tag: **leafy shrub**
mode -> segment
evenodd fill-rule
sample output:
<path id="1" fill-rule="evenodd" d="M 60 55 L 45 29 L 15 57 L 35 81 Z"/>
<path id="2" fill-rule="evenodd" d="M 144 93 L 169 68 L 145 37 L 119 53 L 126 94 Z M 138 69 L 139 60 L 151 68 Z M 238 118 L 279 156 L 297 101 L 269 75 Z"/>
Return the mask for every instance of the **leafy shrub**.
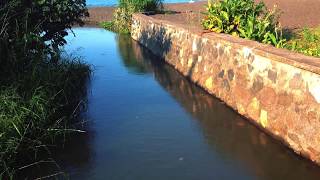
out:
<path id="1" fill-rule="evenodd" d="M 125 5 L 127 6 L 117 8 L 114 13 L 113 20 L 113 29 L 118 32 L 121 33 L 126 33 L 124 34 L 130 33 L 131 23 L 132 14 L 133 14 L 138 11 L 136 11 L 134 5 L 129 3 L 129 4 Z"/>
<path id="2" fill-rule="evenodd" d="M 293 38 L 290 40 L 288 42 L 286 46 L 286 48 L 287 48 L 294 51 L 305 54 L 306 55 L 320 57 L 320 27 L 314 29 L 306 28 L 294 34 Z"/>
<path id="3" fill-rule="evenodd" d="M 51 53 L 51 55 L 57 55 L 53 52 L 58 50 L 58 46 L 64 45 L 66 42 L 64 38 L 68 33 L 67 30 L 76 24 L 82 25 L 83 23 L 82 19 L 88 15 L 85 0 L 56 0 L 52 1 L 46 0 L 35 0 L 31 1 L 21 0 L 1 0 L 0 5 L 0 41 L 1 49 L 6 49 L 6 53 L 4 59 L 12 61 L 20 56 L 25 57 L 27 53 L 37 53 L 44 50 Z M 15 51 L 15 49 L 20 49 L 20 51 Z"/>
<path id="4" fill-rule="evenodd" d="M 211 0 L 209 0 L 207 10 L 206 17 L 203 19 L 202 24 L 204 28 L 218 33 L 225 33 L 244 38 L 254 40 L 265 43 L 273 45 L 277 47 L 284 47 L 285 40 L 282 36 L 282 32 L 278 22 L 278 13 L 277 9 L 267 10 L 265 4 L 262 2 L 255 4 L 254 0 L 223 0 L 212 3 Z"/>
<path id="5" fill-rule="evenodd" d="M 135 12 L 148 11 L 156 11 L 162 8 L 162 0 L 119 0 L 119 7 L 121 8 L 125 8 L 129 6 L 133 6 L 132 7 Z"/>
<path id="6" fill-rule="evenodd" d="M 115 10 L 113 19 L 112 23 L 113 27 L 108 26 L 109 29 L 122 33 L 130 33 L 131 23 L 132 14 L 136 13 L 137 12 L 147 12 L 154 11 L 152 12 L 161 11 L 163 7 L 162 1 L 164 0 L 119 0 L 119 7 Z"/>

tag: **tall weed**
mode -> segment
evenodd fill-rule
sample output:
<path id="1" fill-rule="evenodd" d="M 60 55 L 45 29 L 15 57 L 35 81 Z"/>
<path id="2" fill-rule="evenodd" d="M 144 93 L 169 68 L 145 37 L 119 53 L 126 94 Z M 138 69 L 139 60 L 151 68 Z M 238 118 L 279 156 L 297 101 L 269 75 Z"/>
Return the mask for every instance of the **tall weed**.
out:
<path id="1" fill-rule="evenodd" d="M 85 103 L 86 87 L 86 82 L 88 79 L 91 71 L 88 65 L 76 59 L 67 58 L 69 59 L 63 59 L 56 64 L 49 61 L 44 61 L 34 66 L 27 71 L 16 76 L 9 78 L 13 80 L 10 84 L 6 78 L 1 77 L 0 100 L 0 170 L 4 177 L 14 173 L 22 164 L 15 164 L 16 158 L 28 153 L 32 153 L 53 143 L 56 136 L 65 133 L 72 122 L 78 115 Z"/>
<path id="2" fill-rule="evenodd" d="M 66 57 L 60 54 L 59 46 L 65 45 L 66 41 L 64 38 L 68 33 L 67 29 L 69 29 L 75 24 L 83 25 L 82 18 L 87 16 L 87 12 L 85 0 L 69 0 L 49 1 L 41 0 L 35 1 L 13 0 L 1 0 L 0 3 L 0 179 L 7 179 L 10 177 L 15 177 L 15 173 L 21 164 L 16 164 L 16 159 L 26 154 L 30 154 L 35 155 L 38 149 L 46 147 L 46 145 L 52 143 L 58 134 L 64 133 L 73 118 L 78 115 L 85 95 L 85 85 L 91 71 L 90 66 L 76 58 Z"/>

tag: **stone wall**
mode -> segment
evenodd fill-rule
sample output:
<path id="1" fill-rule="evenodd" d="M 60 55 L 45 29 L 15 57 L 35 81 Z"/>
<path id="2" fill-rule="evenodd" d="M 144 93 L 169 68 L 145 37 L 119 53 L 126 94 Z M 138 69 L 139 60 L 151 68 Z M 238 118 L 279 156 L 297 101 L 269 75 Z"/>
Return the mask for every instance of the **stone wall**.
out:
<path id="1" fill-rule="evenodd" d="M 135 14 L 133 18 L 132 31 L 132 38 L 136 40 L 149 49 L 155 54 L 163 58 L 177 70 L 210 93 L 219 98 L 232 108 L 271 135 L 280 140 L 299 154 L 310 159 L 320 165 L 320 59 L 305 56 L 252 41 L 242 39 L 223 34 L 205 33 L 199 30 L 190 29 L 186 26 L 165 21 L 141 14 Z"/>

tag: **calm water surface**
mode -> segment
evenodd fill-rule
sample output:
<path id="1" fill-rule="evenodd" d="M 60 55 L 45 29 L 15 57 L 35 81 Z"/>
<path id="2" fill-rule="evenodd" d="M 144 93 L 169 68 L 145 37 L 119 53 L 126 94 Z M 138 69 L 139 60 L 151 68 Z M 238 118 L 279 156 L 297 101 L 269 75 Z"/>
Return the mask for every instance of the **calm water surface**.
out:
<path id="1" fill-rule="evenodd" d="M 118 4 L 118 0 L 86 0 L 86 2 L 89 7 L 96 6 L 116 6 Z M 176 3 L 189 2 L 189 0 L 165 0 L 162 2 L 167 3 Z"/>
<path id="2" fill-rule="evenodd" d="M 79 54 L 88 62 L 95 66 L 95 71 L 90 86 L 88 110 L 85 115 L 89 121 L 86 133 L 75 137 L 68 141 L 64 149 L 56 157 L 63 170 L 67 172 L 72 179 L 143 180 L 198 180 L 221 179 L 320 179 L 320 169 L 309 162 L 297 156 L 285 147 L 277 143 L 253 126 L 222 103 L 191 83 L 172 68 L 153 55 L 126 36 L 118 36 L 111 32 L 96 28 L 79 28 L 74 30 L 77 37 L 68 37 L 69 45 L 65 48 L 69 52 Z"/>

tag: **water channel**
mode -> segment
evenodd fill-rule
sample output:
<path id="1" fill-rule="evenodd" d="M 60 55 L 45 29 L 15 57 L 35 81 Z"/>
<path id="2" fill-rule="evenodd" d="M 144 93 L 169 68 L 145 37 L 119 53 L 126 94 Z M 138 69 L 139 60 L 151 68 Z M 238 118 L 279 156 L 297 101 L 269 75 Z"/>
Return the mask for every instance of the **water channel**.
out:
<path id="1" fill-rule="evenodd" d="M 89 87 L 88 100 L 88 108 L 84 115 L 88 121 L 85 133 L 74 137 L 66 142 L 65 149 L 56 154 L 56 158 L 61 167 L 72 179 L 143 180 L 195 180 L 224 179 L 320 179 L 320 168 L 300 157 L 259 130 L 229 108 L 224 103 L 209 95 L 200 88 L 190 82 L 171 67 L 132 40 L 127 36 L 120 36 L 108 31 L 97 28 L 77 28 L 73 30 L 77 37 L 69 36 L 66 51 L 82 56 L 87 62 L 94 65 L 94 73 Z"/>

